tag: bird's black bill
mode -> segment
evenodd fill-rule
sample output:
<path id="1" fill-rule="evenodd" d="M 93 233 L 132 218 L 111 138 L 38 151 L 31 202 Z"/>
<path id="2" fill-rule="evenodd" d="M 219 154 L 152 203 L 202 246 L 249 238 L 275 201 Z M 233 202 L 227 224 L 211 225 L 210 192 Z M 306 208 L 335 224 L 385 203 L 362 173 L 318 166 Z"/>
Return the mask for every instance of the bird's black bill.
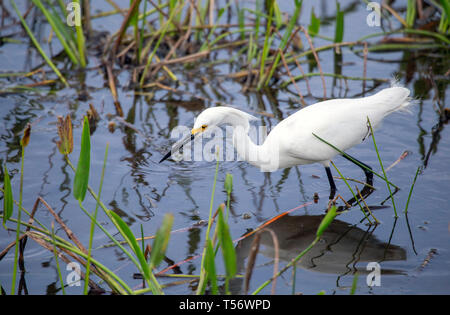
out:
<path id="1" fill-rule="evenodd" d="M 189 142 L 194 140 L 195 136 L 193 133 L 185 138 L 178 144 L 173 147 L 159 162 L 160 163 L 171 157 L 173 151 L 174 152 L 179 151 L 181 148 Z"/>
<path id="2" fill-rule="evenodd" d="M 170 151 L 158 162 L 160 163 L 167 159 L 171 156 L 172 152 Z"/>

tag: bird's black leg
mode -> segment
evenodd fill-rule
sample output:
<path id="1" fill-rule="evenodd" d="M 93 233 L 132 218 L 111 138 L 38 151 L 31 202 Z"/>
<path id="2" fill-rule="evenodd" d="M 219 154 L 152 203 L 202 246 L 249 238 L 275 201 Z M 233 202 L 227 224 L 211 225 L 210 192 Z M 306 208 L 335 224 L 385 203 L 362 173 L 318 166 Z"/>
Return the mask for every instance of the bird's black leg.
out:
<path id="1" fill-rule="evenodd" d="M 364 172 L 366 177 L 366 184 L 360 192 L 362 197 L 365 198 L 367 197 L 374 191 L 373 186 L 373 173 L 371 172 L 372 168 L 368 165 L 362 162 L 351 156 L 347 155 L 343 155 L 343 157 L 355 164 L 359 166 Z M 346 202 L 352 206 L 356 201 L 360 199 L 359 195 L 357 198 L 352 198 Z"/>
<path id="2" fill-rule="evenodd" d="M 368 165 L 347 154 L 348 155 L 341 155 L 345 158 L 358 166 L 364 171 L 366 178 L 366 183 L 372 186 L 373 184 L 373 173 L 371 172 L 372 168 Z"/>
<path id="3" fill-rule="evenodd" d="M 336 191 L 336 186 L 329 166 L 326 166 L 325 168 L 327 176 L 329 181 L 330 187 L 330 195 L 329 199 L 332 200 L 334 198 Z"/>

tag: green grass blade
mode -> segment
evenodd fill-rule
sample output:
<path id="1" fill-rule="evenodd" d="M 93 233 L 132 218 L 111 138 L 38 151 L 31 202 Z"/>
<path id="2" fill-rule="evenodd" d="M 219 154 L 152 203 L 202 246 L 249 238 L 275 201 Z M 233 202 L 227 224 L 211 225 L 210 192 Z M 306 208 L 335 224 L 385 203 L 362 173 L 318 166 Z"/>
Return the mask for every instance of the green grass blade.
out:
<path id="1" fill-rule="evenodd" d="M 158 230 L 154 239 L 151 254 L 150 265 L 150 269 L 156 268 L 161 262 L 164 259 L 169 240 L 174 219 L 174 216 L 171 214 L 165 214 L 161 227 Z"/>
<path id="2" fill-rule="evenodd" d="M 133 12 L 131 13 L 130 18 L 128 22 L 128 24 L 133 26 L 136 27 L 137 27 L 138 18 L 139 12 L 139 8 L 140 0 L 137 0 L 138 3 L 137 4 Z M 131 7 L 134 1 L 135 0 L 130 0 L 129 3 L 129 7 Z"/>
<path id="3" fill-rule="evenodd" d="M 391 200 L 393 205 L 395 217 L 397 218 L 398 216 L 397 214 L 395 201 L 393 196 L 389 182 L 387 179 L 387 176 L 382 162 L 380 156 L 376 143 L 374 135 L 373 130 L 369 117 L 367 117 L 367 121 L 370 128 L 370 130 L 372 137 L 373 142 L 375 150 L 377 154 L 378 159 L 382 170 L 387 187 L 389 191 Z"/>
<path id="4" fill-rule="evenodd" d="M 400 29 L 395 31 L 385 32 L 373 33 L 362 37 L 357 40 L 357 42 L 362 42 L 370 38 L 381 36 L 385 36 L 398 33 L 416 34 L 429 37 L 433 37 L 448 44 L 450 44 L 450 40 L 445 36 L 436 32 L 429 31 L 425 30 L 413 29 Z"/>
<path id="5" fill-rule="evenodd" d="M 421 169 L 421 167 L 418 167 L 414 178 L 411 186 L 407 201 L 405 207 L 404 213 L 407 214 L 411 196 L 412 196 L 413 189 L 419 173 L 420 173 Z"/>
<path id="6" fill-rule="evenodd" d="M 228 222 L 228 218 L 230 209 L 230 203 L 231 195 L 233 188 L 233 177 L 231 174 L 227 173 L 226 176 L 224 186 L 225 189 L 227 194 L 227 210 L 226 219 Z"/>
<path id="7" fill-rule="evenodd" d="M 211 43 L 211 38 L 216 30 L 217 24 L 215 24 L 211 29 L 206 41 L 203 44 L 200 49 L 200 51 L 203 51 L 207 49 L 209 47 L 207 46 L 212 46 Z M 225 11 L 231 3 L 230 1 L 226 6 L 227 7 L 221 8 L 219 9 L 217 17 L 217 20 L 219 20 Z M 243 30 L 238 30 L 237 32 L 244 33 L 245 35 L 245 31 Z"/>
<path id="8" fill-rule="evenodd" d="M 412 28 L 414 25 L 414 24 L 416 17 L 416 0 L 408 0 L 407 4 L 406 21 L 408 28 Z"/>
<path id="9" fill-rule="evenodd" d="M 249 63 L 253 58 L 257 58 L 258 45 L 257 44 L 259 37 L 259 32 L 261 20 L 260 15 L 256 15 L 256 19 L 254 29 L 254 36 L 253 36 L 255 43 L 253 50 L 250 52 L 250 56 Z M 258 13 L 260 10 L 260 3 L 259 1 L 255 1 L 255 9 Z"/>
<path id="10" fill-rule="evenodd" d="M 310 24 L 308 28 L 308 32 L 311 37 L 313 37 L 319 33 L 320 27 L 321 22 L 319 18 L 317 18 L 314 12 L 314 8 L 312 8 L 311 13 L 311 20 Z"/>
<path id="11" fill-rule="evenodd" d="M 7 168 L 6 164 L 5 163 L 4 170 L 4 178 L 3 209 L 3 225 L 6 230 L 6 221 L 12 216 L 13 212 L 13 197 L 11 183 L 9 174 Z"/>
<path id="12" fill-rule="evenodd" d="M 260 65 L 260 71 L 259 75 L 261 83 L 264 78 L 264 75 L 265 63 L 269 50 L 270 46 L 269 41 L 270 36 L 271 38 L 271 31 L 270 33 L 273 15 L 273 0 L 272 1 L 268 1 L 269 9 L 269 16 L 268 14 L 266 29 L 264 42 L 263 49 L 261 56 Z"/>
<path id="13" fill-rule="evenodd" d="M 88 252 L 88 257 L 86 265 L 85 282 L 84 290 L 84 294 L 87 295 L 88 291 L 89 278 L 90 272 L 90 267 L 92 248 L 93 241 L 96 221 L 97 220 L 97 216 L 99 204 L 97 201 L 94 213 L 91 219 L 90 235 L 89 239 Z M 107 157 L 108 155 L 109 143 L 107 143 L 106 146 L 103 164 L 102 171 L 100 179 L 100 183 L 98 195 L 99 199 L 100 199 L 103 183 L 106 166 Z"/>
<path id="14" fill-rule="evenodd" d="M 350 295 L 354 295 L 356 291 L 357 287 L 358 277 L 358 273 L 355 273 L 353 278 L 352 285 L 350 292 Z"/>
<path id="15" fill-rule="evenodd" d="M 15 286 L 17 271 L 18 260 L 19 244 L 20 233 L 21 219 L 22 210 L 23 192 L 23 187 L 24 165 L 24 158 L 25 148 L 29 142 L 31 130 L 31 125 L 28 123 L 26 128 L 25 128 L 23 137 L 22 137 L 20 142 L 21 146 L 21 164 L 20 173 L 19 196 L 19 201 L 17 219 L 16 235 L 15 246 L 14 261 L 12 281 L 11 292 L 12 296 L 15 292 Z"/>
<path id="16" fill-rule="evenodd" d="M 142 19 L 141 23 L 141 27 L 139 31 L 139 37 L 138 54 L 137 59 L 139 64 L 141 63 L 142 53 L 144 38 L 144 32 L 145 24 L 146 20 L 145 13 L 147 10 L 147 1 L 144 1 L 144 9 L 143 7 L 144 16 Z M 138 11 L 138 20 L 139 18 L 139 9 Z"/>
<path id="17" fill-rule="evenodd" d="M 76 37 L 77 41 L 79 58 L 80 60 L 80 64 L 83 68 L 86 67 L 85 48 L 85 39 L 82 26 L 82 23 L 76 23 L 75 27 L 76 31 Z M 74 0 L 74 2 L 78 4 L 81 8 L 80 0 Z M 80 22 L 81 20 L 81 15 L 79 18 Z"/>
<path id="18" fill-rule="evenodd" d="M 53 251 L 56 267 L 57 272 L 61 287 L 62 293 L 64 295 L 66 294 L 65 291 L 64 281 L 63 280 L 61 270 L 59 265 L 59 261 L 57 251 L 56 246 L 53 246 Z M 55 245 L 56 242 L 54 230 L 54 226 L 52 223 L 51 232 L 52 240 Z M 87 283 L 88 279 L 86 276 L 86 281 Z"/>
<path id="19" fill-rule="evenodd" d="M 233 189 L 233 176 L 227 172 L 224 184 L 224 188 L 225 188 L 227 194 L 231 194 L 231 193 Z"/>
<path id="20" fill-rule="evenodd" d="M 111 210 L 109 210 L 109 214 L 115 225 L 121 234 L 129 245 L 135 254 L 138 259 L 140 266 L 137 266 L 142 273 L 145 279 L 149 285 L 152 290 L 153 294 L 162 294 L 161 289 L 154 278 L 154 276 L 151 272 L 150 268 L 140 247 L 134 235 L 128 225 L 124 222 L 120 216 Z"/>
<path id="21" fill-rule="evenodd" d="M 144 253 L 142 252 L 141 248 L 136 240 L 136 238 L 128 226 L 118 214 L 111 210 L 109 210 L 109 213 L 120 233 L 125 240 L 133 251 L 138 259 L 140 266 L 139 266 L 146 280 L 150 278 L 150 270 L 145 259 Z"/>
<path id="22" fill-rule="evenodd" d="M 336 11 L 337 9 L 336 16 L 336 24 L 334 41 L 335 43 L 339 43 L 342 42 L 344 33 L 344 12 L 340 10 L 340 5 L 338 1 L 336 1 Z"/>
<path id="23" fill-rule="evenodd" d="M 447 0 L 441 0 L 440 2 L 442 6 L 441 18 L 440 21 L 438 29 L 441 33 L 447 33 L 448 26 L 450 25 L 450 2 Z"/>
<path id="24" fill-rule="evenodd" d="M 447 18 L 447 23 L 450 24 L 450 2 L 447 0 L 440 0 L 440 2 L 443 8 L 443 14 L 444 12 Z"/>
<path id="25" fill-rule="evenodd" d="M 33 43 L 38 51 L 46 62 L 56 74 L 64 84 L 68 87 L 69 85 L 65 78 L 64 77 L 58 69 L 53 63 L 50 59 L 45 53 L 39 43 L 26 23 L 26 22 L 22 16 L 14 0 L 10 0 L 11 4 L 12 5 L 22 24 L 22 25 Z"/>
<path id="26" fill-rule="evenodd" d="M 336 206 L 333 205 L 329 210 L 322 220 L 317 230 L 316 235 L 316 236 L 320 238 L 325 230 L 326 230 L 331 223 L 333 221 L 337 214 L 337 210 Z"/>
<path id="27" fill-rule="evenodd" d="M 242 30 L 244 29 L 245 21 L 245 10 L 240 8 L 239 7 L 239 3 L 237 0 L 235 3 L 236 7 L 238 22 L 239 26 L 239 30 Z M 241 40 L 245 40 L 245 32 L 243 32 L 241 31 Z"/>
<path id="28" fill-rule="evenodd" d="M 367 220 L 371 223 L 371 221 L 363 207 L 360 202 L 358 197 L 357 197 L 355 193 L 349 184 L 345 177 L 336 166 L 333 162 L 332 160 L 331 163 L 340 176 L 343 180 L 349 190 L 352 194 L 354 198 L 357 202 L 360 208 Z"/>
<path id="29" fill-rule="evenodd" d="M 235 250 L 230 233 L 228 224 L 224 221 L 222 209 L 219 209 L 218 218 L 218 240 L 221 248 L 225 266 L 227 278 L 231 278 L 235 276 L 237 271 L 236 262 L 236 255 Z"/>
<path id="30" fill-rule="evenodd" d="M 211 284 L 211 292 L 213 295 L 217 295 L 218 293 L 217 277 L 215 265 L 215 257 L 212 242 L 209 238 L 206 243 L 205 260 L 205 270 L 207 274 L 207 277 Z"/>
<path id="31" fill-rule="evenodd" d="M 384 177 L 377 173 L 371 169 L 366 167 L 362 164 L 355 160 L 350 156 L 343 151 L 338 148 L 332 144 L 323 139 L 317 135 L 313 133 L 312 132 L 313 136 L 314 136 L 337 151 L 342 155 L 347 157 L 349 159 L 354 163 L 382 179 L 394 187 L 398 189 L 399 189 L 397 186 L 389 181 Z"/>
<path id="32" fill-rule="evenodd" d="M 89 122 L 87 116 L 85 116 L 83 125 L 80 154 L 75 175 L 73 189 L 73 194 L 75 198 L 81 202 L 84 200 L 88 186 L 90 167 L 90 133 Z"/>
<path id="33" fill-rule="evenodd" d="M 213 210 L 214 198 L 217 180 L 218 171 L 219 167 L 219 151 L 216 151 L 217 157 L 215 172 L 214 177 L 212 190 L 210 202 L 210 207 L 209 211 L 208 224 L 205 237 L 206 240 L 210 239 L 210 232 L 213 220 Z M 196 292 L 197 296 L 203 293 L 205 284 L 206 277 L 206 273 L 204 268 L 205 264 L 205 258 L 206 246 L 203 250 L 201 265 L 201 269 L 200 273 L 199 282 Z"/>
<path id="34" fill-rule="evenodd" d="M 294 28 L 297 22 L 298 17 L 300 14 L 302 6 L 302 0 L 301 1 L 297 0 L 295 0 L 295 10 L 292 16 L 290 19 L 282 38 L 282 39 L 278 48 L 282 50 L 282 52 L 285 48 Z M 269 74 L 267 77 L 263 77 L 261 82 L 265 82 L 266 87 L 267 86 L 275 71 L 277 67 L 280 60 L 281 56 L 278 52 Z"/>
<path id="35" fill-rule="evenodd" d="M 276 0 L 275 0 L 273 4 L 274 8 L 274 14 L 276 26 L 279 29 L 282 25 L 283 21 L 282 20 L 282 15 L 280 9 Z"/>
<path id="36" fill-rule="evenodd" d="M 181 9 L 182 5 L 182 3 L 180 3 L 171 13 L 171 14 L 168 19 L 165 23 L 161 28 L 161 33 L 156 44 L 155 45 L 153 50 L 147 59 L 147 61 L 142 74 L 140 81 L 140 86 L 142 87 L 143 85 L 149 68 L 158 48 L 162 41 L 168 29 L 171 24 L 174 17 L 177 11 Z"/>
<path id="37" fill-rule="evenodd" d="M 44 15 L 58 38 L 64 49 L 67 54 L 73 63 L 77 65 L 80 64 L 76 56 L 69 45 L 67 39 L 67 33 L 63 30 L 63 26 L 62 28 L 60 23 L 57 22 L 58 18 L 56 15 L 50 13 L 42 3 L 40 0 L 31 0 L 36 6 Z"/>
<path id="38" fill-rule="evenodd" d="M 106 278 L 104 279 L 108 284 L 114 291 L 120 294 L 132 294 L 133 292 L 123 280 L 118 277 L 116 273 L 110 270 L 105 266 L 98 261 L 92 258 L 92 263 L 105 273 Z M 55 244 L 50 239 L 45 241 L 52 242 L 53 245 L 67 250 L 77 255 L 86 259 L 87 255 L 76 247 L 71 245 L 63 241 L 65 240 L 57 240 Z M 123 289 L 116 285 L 116 283 L 120 285 Z"/>
<path id="39" fill-rule="evenodd" d="M 67 18 L 68 18 L 68 13 L 65 7 L 60 5 L 60 10 L 63 14 L 63 17 L 61 17 L 59 12 L 50 0 L 46 0 L 47 3 L 51 10 L 51 14 L 54 18 L 55 23 L 57 24 L 57 28 L 59 29 L 70 46 L 71 50 L 77 55 L 78 64 L 79 63 L 79 59 L 76 40 L 76 32 L 69 26 Z"/>

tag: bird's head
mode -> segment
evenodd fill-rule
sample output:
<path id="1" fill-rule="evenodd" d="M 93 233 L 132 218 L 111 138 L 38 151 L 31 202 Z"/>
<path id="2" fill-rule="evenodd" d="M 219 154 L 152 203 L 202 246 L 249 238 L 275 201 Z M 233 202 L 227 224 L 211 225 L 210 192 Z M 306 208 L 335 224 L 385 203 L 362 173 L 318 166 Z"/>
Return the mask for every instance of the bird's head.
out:
<path id="1" fill-rule="evenodd" d="M 193 127 L 190 134 L 194 135 L 199 134 L 203 132 L 209 127 L 209 128 L 219 126 L 223 124 L 224 116 L 221 112 L 218 107 L 212 107 L 214 108 L 209 108 L 203 111 L 196 119 Z"/>
<path id="2" fill-rule="evenodd" d="M 168 153 L 164 156 L 160 163 L 169 157 L 170 157 L 172 152 L 180 150 L 182 146 L 189 142 L 194 140 L 196 136 L 211 128 L 216 127 L 227 124 L 234 126 L 243 126 L 245 131 L 249 131 L 248 130 L 250 126 L 249 121 L 258 119 L 253 116 L 242 111 L 230 107 L 220 106 L 218 107 L 213 107 L 205 109 L 196 119 L 190 135 L 181 141 L 179 145 L 175 147 Z"/>
<path id="3" fill-rule="evenodd" d="M 228 124 L 228 125 L 245 127 L 244 128 L 247 132 L 250 126 L 249 122 L 258 118 L 237 109 L 230 107 L 220 106 L 206 109 L 199 115 L 195 121 L 192 131 L 191 132 L 193 136 L 204 131 L 209 128 L 213 127 L 217 127 Z"/>

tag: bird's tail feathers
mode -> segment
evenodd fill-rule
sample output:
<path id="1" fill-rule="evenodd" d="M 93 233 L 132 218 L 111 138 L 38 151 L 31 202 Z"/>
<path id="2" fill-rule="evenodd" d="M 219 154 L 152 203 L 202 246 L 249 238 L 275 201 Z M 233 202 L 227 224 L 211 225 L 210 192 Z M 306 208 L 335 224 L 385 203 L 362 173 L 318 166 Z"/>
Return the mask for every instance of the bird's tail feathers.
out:
<path id="1" fill-rule="evenodd" d="M 398 111 L 409 112 L 408 108 L 414 103 L 413 99 L 409 96 L 410 94 L 410 90 L 400 85 L 397 81 L 393 81 L 390 88 L 386 88 L 374 95 L 376 98 L 376 102 L 379 106 L 381 102 L 386 107 L 387 111 L 386 111 L 385 115 Z"/>
<path id="2" fill-rule="evenodd" d="M 411 106 L 416 104 L 417 103 L 415 99 L 409 96 L 410 94 L 410 90 L 406 88 L 400 83 L 398 78 L 397 77 L 393 77 L 390 82 L 391 84 L 391 88 L 389 89 L 394 89 L 393 91 L 397 96 L 392 101 L 393 103 L 398 105 L 390 112 L 397 111 L 411 113 L 410 108 Z"/>

